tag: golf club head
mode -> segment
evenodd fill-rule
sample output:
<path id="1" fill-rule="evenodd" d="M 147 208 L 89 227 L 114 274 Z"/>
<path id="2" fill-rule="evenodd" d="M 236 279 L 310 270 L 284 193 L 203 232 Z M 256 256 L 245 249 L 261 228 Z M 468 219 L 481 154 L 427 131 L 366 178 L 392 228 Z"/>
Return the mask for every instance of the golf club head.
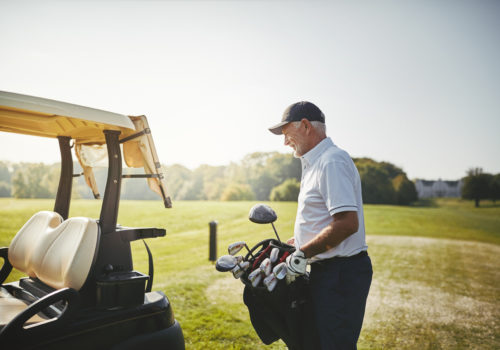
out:
<path id="1" fill-rule="evenodd" d="M 239 279 L 245 272 L 246 271 L 239 266 L 241 265 L 237 265 L 232 271 L 233 275 L 235 279 Z"/>
<path id="2" fill-rule="evenodd" d="M 241 255 L 237 255 L 239 256 L 234 256 L 236 260 L 236 263 L 239 264 L 243 262 L 244 261 L 244 257 Z"/>
<path id="3" fill-rule="evenodd" d="M 261 273 L 260 269 L 256 269 L 249 274 L 248 279 L 251 283 L 253 287 L 256 287 L 259 283 L 262 277 L 262 273 Z"/>
<path id="4" fill-rule="evenodd" d="M 272 266 L 270 258 L 265 258 L 262 262 L 260 266 L 260 270 L 267 276 L 270 275 L 272 268 Z"/>
<path id="5" fill-rule="evenodd" d="M 273 274 L 271 274 L 265 278 L 263 282 L 264 284 L 267 288 L 269 292 L 273 291 L 276 286 L 278 281 L 275 275 Z"/>
<path id="6" fill-rule="evenodd" d="M 226 272 L 232 270 L 237 264 L 237 260 L 234 256 L 230 255 L 224 255 L 219 258 L 216 262 L 216 270 L 222 272 Z"/>
<path id="7" fill-rule="evenodd" d="M 280 280 L 286 277 L 288 270 L 285 262 L 283 262 L 281 263 L 276 265 L 273 270 L 273 274 L 277 277 L 276 278 Z"/>
<path id="8" fill-rule="evenodd" d="M 238 264 L 238 265 L 242 270 L 247 271 L 250 266 L 250 262 L 248 261 L 244 261 Z"/>
<path id="9" fill-rule="evenodd" d="M 255 223 L 264 224 L 272 223 L 277 220 L 277 216 L 275 212 L 272 208 L 267 205 L 263 204 L 256 204 L 256 205 L 252 207 L 249 213 L 249 220 Z"/>
<path id="10" fill-rule="evenodd" d="M 244 246 L 245 248 L 246 243 L 242 241 L 241 242 L 237 242 L 233 243 L 228 246 L 228 254 L 233 255 L 234 255 L 243 249 Z"/>
<path id="11" fill-rule="evenodd" d="M 280 252 L 278 248 L 273 248 L 270 254 L 270 257 L 271 263 L 275 263 L 278 259 L 279 253 Z"/>

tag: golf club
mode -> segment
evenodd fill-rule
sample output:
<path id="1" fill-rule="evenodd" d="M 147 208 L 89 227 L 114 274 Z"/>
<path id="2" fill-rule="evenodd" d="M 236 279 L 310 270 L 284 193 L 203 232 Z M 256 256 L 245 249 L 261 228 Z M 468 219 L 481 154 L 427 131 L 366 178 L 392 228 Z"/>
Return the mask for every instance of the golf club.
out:
<path id="1" fill-rule="evenodd" d="M 253 287 L 256 287 L 259 283 L 262 277 L 262 273 L 261 273 L 260 269 L 256 269 L 249 274 L 248 279 L 251 283 Z"/>
<path id="2" fill-rule="evenodd" d="M 260 254 L 255 260 L 253 264 L 252 269 L 255 269 L 267 255 L 271 249 L 272 248 L 271 245 L 268 245 Z"/>
<path id="3" fill-rule="evenodd" d="M 233 268 L 232 272 L 234 277 L 237 279 L 238 279 L 243 275 L 250 265 L 251 264 L 247 261 L 244 261 Z"/>
<path id="4" fill-rule="evenodd" d="M 287 256 L 291 253 L 289 251 L 285 251 L 285 252 L 281 258 L 280 259 L 278 263 L 279 264 L 285 261 Z"/>
<path id="5" fill-rule="evenodd" d="M 275 275 L 273 274 L 271 274 L 265 278 L 263 282 L 269 292 L 273 291 L 276 286 L 278 281 Z"/>
<path id="6" fill-rule="evenodd" d="M 260 270 L 267 276 L 270 275 L 272 268 L 272 266 L 270 258 L 265 258 L 262 262 L 260 266 Z"/>
<path id="7" fill-rule="evenodd" d="M 279 248 L 274 248 L 271 250 L 270 257 L 271 263 L 275 263 L 278 259 L 279 253 Z"/>
<path id="8" fill-rule="evenodd" d="M 216 262 L 216 269 L 221 272 L 226 272 L 232 270 L 238 263 L 238 262 L 237 258 L 231 255 L 224 255 L 219 258 Z"/>
<path id="9" fill-rule="evenodd" d="M 267 205 L 263 204 L 257 204 L 252 207 L 249 214 L 249 218 L 252 222 L 261 224 L 265 224 L 270 223 L 272 226 L 277 238 L 280 243 L 282 243 L 275 227 L 273 223 L 277 219 L 277 215 L 273 209 Z"/>
<path id="10" fill-rule="evenodd" d="M 240 242 L 236 242 L 229 245 L 228 248 L 228 252 L 230 255 L 234 255 L 237 253 L 244 247 L 246 248 L 252 258 L 254 258 L 254 257 L 246 243 L 247 242 L 241 241 Z"/>
<path id="11" fill-rule="evenodd" d="M 273 273 L 276 277 L 276 278 L 280 280 L 284 278 L 287 274 L 288 270 L 285 262 L 284 262 L 277 264 L 273 269 Z"/>

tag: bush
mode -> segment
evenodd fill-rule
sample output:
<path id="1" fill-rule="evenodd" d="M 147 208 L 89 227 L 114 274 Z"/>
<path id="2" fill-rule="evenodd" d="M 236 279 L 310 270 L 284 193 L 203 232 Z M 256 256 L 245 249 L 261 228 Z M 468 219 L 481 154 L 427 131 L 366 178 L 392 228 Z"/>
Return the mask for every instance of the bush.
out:
<path id="1" fill-rule="evenodd" d="M 221 200 L 226 201 L 233 201 L 254 200 L 255 196 L 250 186 L 246 184 L 232 184 L 227 186 L 223 192 L 221 196 Z"/>
<path id="2" fill-rule="evenodd" d="M 300 184 L 295 178 L 291 178 L 286 180 L 281 184 L 273 188 L 270 195 L 270 201 L 297 201 L 300 188 Z"/>

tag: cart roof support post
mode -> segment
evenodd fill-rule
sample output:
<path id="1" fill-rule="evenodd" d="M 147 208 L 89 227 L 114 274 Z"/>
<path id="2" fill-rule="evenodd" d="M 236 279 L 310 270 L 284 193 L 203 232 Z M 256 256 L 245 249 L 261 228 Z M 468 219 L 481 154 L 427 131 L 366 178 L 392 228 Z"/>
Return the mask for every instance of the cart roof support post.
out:
<path id="1" fill-rule="evenodd" d="M 54 207 L 54 211 L 60 214 L 65 221 L 68 217 L 71 198 L 73 175 L 73 162 L 71 152 L 71 147 L 70 145 L 71 137 L 58 136 L 59 145 L 61 156 L 61 170 L 58 188 Z"/>
<path id="2" fill-rule="evenodd" d="M 122 161 L 119 138 L 120 131 L 110 130 L 104 130 L 106 141 L 108 156 L 108 172 L 106 185 L 100 216 L 100 225 L 102 234 L 107 234 L 115 231 L 118 214 L 121 184 L 122 166 Z"/>

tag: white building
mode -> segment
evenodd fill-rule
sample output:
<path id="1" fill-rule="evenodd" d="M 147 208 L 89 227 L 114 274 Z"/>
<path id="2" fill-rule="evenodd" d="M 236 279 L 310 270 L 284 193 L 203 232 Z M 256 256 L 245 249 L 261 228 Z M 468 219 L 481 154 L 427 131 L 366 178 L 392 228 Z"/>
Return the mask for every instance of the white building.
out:
<path id="1" fill-rule="evenodd" d="M 444 181 L 440 179 L 436 181 L 432 180 L 415 180 L 415 185 L 417 192 L 419 198 L 447 197 L 461 197 L 461 191 L 463 184 L 463 180 L 453 181 Z"/>

